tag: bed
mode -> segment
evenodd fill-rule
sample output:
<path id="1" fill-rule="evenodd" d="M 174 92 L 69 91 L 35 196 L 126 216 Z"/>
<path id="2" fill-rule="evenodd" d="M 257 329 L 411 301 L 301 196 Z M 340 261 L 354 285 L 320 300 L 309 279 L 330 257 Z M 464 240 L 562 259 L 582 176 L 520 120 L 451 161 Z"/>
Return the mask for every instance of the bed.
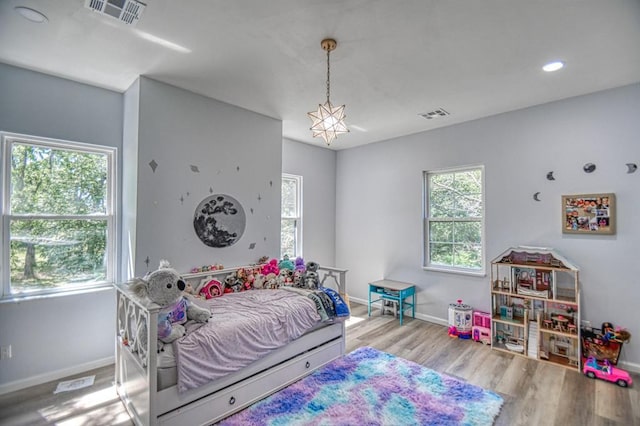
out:
<path id="1" fill-rule="evenodd" d="M 137 297 L 126 284 L 116 284 L 117 327 L 116 344 L 116 388 L 120 398 L 135 424 L 140 425 L 210 425 L 240 410 L 309 374 L 326 363 L 345 353 L 345 331 L 344 318 L 324 319 L 317 321 L 310 327 L 306 324 L 303 334 L 281 347 L 269 350 L 255 361 L 245 362 L 246 366 L 223 375 L 206 372 L 215 379 L 204 383 L 202 378 L 196 377 L 197 383 L 180 379 L 181 374 L 175 363 L 176 358 L 185 359 L 185 349 L 174 344 L 163 345 L 157 338 L 157 318 L 160 307 Z M 346 299 L 346 270 L 332 267 L 320 267 L 318 271 L 322 286 L 333 289 Z M 203 280 L 216 279 L 220 281 L 239 268 L 233 268 L 182 275 L 183 279 L 194 288 L 200 287 Z M 250 290 L 245 292 L 253 299 L 263 292 L 267 297 L 279 291 L 293 295 L 297 292 L 281 290 Z M 142 323 L 147 331 L 147 344 L 143 347 L 140 339 L 134 338 Z M 242 342 L 228 342 L 227 352 L 242 349 Z M 235 295 L 229 294 L 218 298 L 217 303 L 230 303 Z M 219 304 L 211 312 L 224 312 L 223 305 Z M 191 325 L 197 333 L 197 324 Z"/>

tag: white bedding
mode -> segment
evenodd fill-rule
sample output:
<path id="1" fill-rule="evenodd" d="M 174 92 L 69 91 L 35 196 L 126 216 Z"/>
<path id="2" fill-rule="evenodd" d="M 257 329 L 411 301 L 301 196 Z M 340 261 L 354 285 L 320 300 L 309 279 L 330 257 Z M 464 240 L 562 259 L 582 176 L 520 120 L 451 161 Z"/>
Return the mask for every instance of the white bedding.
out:
<path id="1" fill-rule="evenodd" d="M 209 307 L 213 317 L 205 324 L 188 323 L 186 336 L 175 341 L 173 347 L 178 373 L 178 392 L 193 389 L 243 368 L 272 351 L 294 340 L 316 325 L 321 319 L 312 300 L 304 296 L 283 290 L 255 290 L 238 293 L 232 293 L 205 301 L 198 300 L 199 305 Z M 171 362 L 169 352 L 161 363 L 168 367 Z"/>

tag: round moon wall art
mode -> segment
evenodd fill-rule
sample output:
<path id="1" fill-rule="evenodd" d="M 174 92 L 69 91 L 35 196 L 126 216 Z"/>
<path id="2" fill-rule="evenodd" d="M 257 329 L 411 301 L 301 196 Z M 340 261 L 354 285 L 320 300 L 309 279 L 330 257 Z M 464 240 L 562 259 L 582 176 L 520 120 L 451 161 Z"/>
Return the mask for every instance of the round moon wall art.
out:
<path id="1" fill-rule="evenodd" d="M 230 246 L 236 243 L 241 237 L 245 229 L 246 223 L 246 218 L 244 210 L 242 206 L 237 200 L 230 196 L 225 194 L 214 194 L 202 200 L 195 210 L 194 219 L 194 228 L 197 235 L 202 242 L 208 246 L 212 247 L 221 248 Z"/>

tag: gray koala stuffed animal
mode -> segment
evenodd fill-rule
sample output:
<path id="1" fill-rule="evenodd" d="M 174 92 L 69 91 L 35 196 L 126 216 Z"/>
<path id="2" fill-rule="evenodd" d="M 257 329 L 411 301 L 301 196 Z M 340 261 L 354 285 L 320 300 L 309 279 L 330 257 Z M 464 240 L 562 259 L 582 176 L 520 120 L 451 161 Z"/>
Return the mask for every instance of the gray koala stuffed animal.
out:
<path id="1" fill-rule="evenodd" d="M 160 268 L 141 279 L 135 279 L 132 285 L 132 291 L 141 298 L 147 298 L 161 307 L 158 316 L 158 337 L 161 342 L 169 343 L 185 335 L 185 329 L 183 325 L 188 320 L 194 320 L 198 322 L 207 322 L 211 316 L 211 312 L 207 309 L 199 306 L 183 295 L 185 283 L 175 269 L 171 268 L 168 262 L 163 260 L 160 264 Z M 146 330 L 138 330 L 138 337 L 146 348 Z"/>

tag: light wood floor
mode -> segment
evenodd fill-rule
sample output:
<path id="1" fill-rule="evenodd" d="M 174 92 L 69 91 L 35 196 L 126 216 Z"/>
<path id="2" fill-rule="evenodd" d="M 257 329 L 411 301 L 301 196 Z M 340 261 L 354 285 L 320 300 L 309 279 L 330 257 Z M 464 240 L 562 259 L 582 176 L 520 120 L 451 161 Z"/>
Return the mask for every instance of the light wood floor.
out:
<path id="1" fill-rule="evenodd" d="M 352 303 L 352 320 L 347 332 L 347 353 L 361 346 L 369 346 L 413 361 L 440 372 L 461 378 L 469 382 L 497 392 L 504 397 L 505 403 L 495 426 L 538 425 L 579 426 L 620 425 L 640 425 L 640 376 L 634 374 L 634 387 L 625 389 L 603 381 L 589 379 L 577 372 L 509 354 L 491 350 L 488 346 L 466 340 L 454 339 L 447 336 L 445 327 L 405 317 L 405 323 L 401 328 L 392 315 L 381 315 L 378 309 L 368 319 L 366 306 Z M 44 384 L 0 397 L 0 425 L 23 426 L 30 425 L 108 425 L 127 426 L 132 424 L 117 397 L 113 385 L 114 369 L 110 365 L 72 378 L 95 374 L 97 379 L 92 387 L 54 395 L 58 381 Z"/>

